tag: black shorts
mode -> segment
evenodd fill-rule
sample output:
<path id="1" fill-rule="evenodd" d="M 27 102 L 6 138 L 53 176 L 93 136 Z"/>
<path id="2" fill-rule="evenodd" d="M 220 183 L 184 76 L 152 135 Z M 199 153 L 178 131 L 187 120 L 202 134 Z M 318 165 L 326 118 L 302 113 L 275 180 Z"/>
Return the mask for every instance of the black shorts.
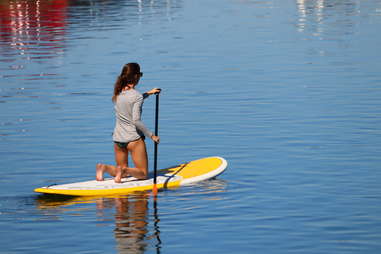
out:
<path id="1" fill-rule="evenodd" d="M 130 143 L 128 142 L 120 142 L 114 141 L 114 142 L 119 148 L 123 149 L 127 148 L 128 144 Z"/>
<path id="2" fill-rule="evenodd" d="M 123 149 L 127 149 L 127 147 L 130 142 L 122 142 L 114 141 L 114 142 L 119 148 Z M 139 138 L 140 140 L 140 138 L 144 140 L 145 140 L 145 136 L 143 136 Z"/>

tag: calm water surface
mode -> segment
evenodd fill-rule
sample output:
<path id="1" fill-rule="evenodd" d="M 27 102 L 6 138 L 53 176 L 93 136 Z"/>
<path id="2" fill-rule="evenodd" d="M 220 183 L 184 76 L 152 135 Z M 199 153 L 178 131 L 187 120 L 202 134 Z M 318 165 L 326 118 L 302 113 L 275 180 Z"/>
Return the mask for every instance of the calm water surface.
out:
<path id="1" fill-rule="evenodd" d="M 314 253 L 379 253 L 381 249 L 381 84 L 380 49 L 381 1 L 377 0 L 141 0 L 77 0 L 0 0 L 0 185 L 0 253 Z M 50 199 L 33 193 L 33 189 L 40 186 L 93 179 L 95 162 L 113 163 L 111 136 L 114 123 L 111 99 L 113 83 L 123 64 L 132 61 L 140 62 L 145 76 L 138 88 L 143 92 L 154 87 L 164 88 L 161 98 L 159 166 L 164 167 L 202 157 L 217 155 L 227 158 L 229 169 L 217 179 L 193 186 L 160 192 L 156 205 L 147 193 L 115 198 L 71 199 Z M 154 129 L 154 104 L 152 99 L 145 102 L 143 118 L 148 127 Z M 149 140 L 149 155 L 154 150 Z"/>

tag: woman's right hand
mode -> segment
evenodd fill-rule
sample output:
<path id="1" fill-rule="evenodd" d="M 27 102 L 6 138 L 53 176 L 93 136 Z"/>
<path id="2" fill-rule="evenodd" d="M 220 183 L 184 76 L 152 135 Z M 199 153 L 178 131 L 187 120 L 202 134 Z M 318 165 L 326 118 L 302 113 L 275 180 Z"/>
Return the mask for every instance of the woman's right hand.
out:
<path id="1" fill-rule="evenodd" d="M 155 88 L 147 92 L 148 95 L 158 94 L 162 91 L 161 90 L 160 88 Z"/>
<path id="2" fill-rule="evenodd" d="M 159 144 L 160 142 L 160 137 L 158 136 L 152 135 L 151 138 L 154 142 Z"/>

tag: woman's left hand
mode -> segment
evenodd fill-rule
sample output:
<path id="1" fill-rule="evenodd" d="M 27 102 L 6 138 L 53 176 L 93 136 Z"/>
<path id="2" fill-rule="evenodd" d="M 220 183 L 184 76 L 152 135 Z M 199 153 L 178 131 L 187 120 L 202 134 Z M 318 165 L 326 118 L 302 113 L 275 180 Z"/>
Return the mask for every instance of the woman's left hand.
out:
<path id="1" fill-rule="evenodd" d="M 161 91 L 161 89 L 159 88 L 155 88 L 151 90 L 146 93 L 150 95 L 156 94 L 159 94 Z"/>

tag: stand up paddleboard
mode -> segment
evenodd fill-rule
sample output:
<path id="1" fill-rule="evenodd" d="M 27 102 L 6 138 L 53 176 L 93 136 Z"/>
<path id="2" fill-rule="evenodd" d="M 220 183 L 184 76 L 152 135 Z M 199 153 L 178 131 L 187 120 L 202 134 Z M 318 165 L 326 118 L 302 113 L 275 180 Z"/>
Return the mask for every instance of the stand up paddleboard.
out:
<path id="1" fill-rule="evenodd" d="M 149 179 L 145 180 L 138 180 L 133 177 L 123 178 L 121 183 L 115 183 L 113 179 L 109 179 L 102 181 L 89 181 L 43 187 L 35 189 L 34 191 L 39 193 L 63 195 L 74 196 L 97 196 L 120 195 L 138 191 L 144 191 L 153 189 L 154 181 L 153 175 L 149 175 Z M 226 160 L 220 157 L 210 157 L 192 161 L 176 166 L 164 169 L 158 170 L 156 180 L 158 189 L 179 187 L 179 186 L 192 184 L 198 182 L 216 177 L 226 169 L 227 165 Z"/>

